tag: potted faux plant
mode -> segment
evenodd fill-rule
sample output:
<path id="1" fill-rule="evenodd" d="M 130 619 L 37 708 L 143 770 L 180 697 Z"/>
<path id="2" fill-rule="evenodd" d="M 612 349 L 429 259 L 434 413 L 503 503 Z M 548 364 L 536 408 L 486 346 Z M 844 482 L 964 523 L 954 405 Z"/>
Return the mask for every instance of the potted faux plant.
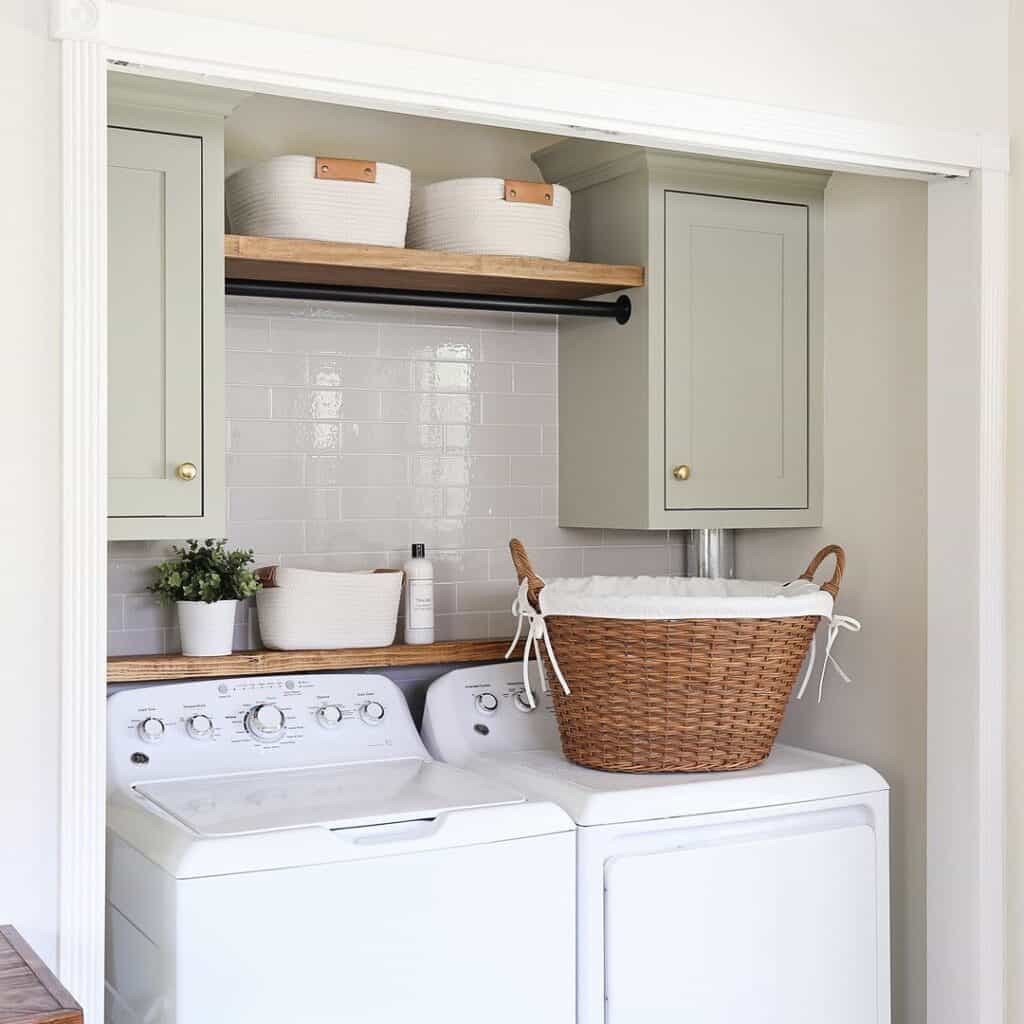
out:
<path id="1" fill-rule="evenodd" d="M 157 580 L 148 589 L 156 595 L 159 602 L 165 605 L 176 604 L 181 638 L 182 653 L 191 656 L 215 656 L 231 654 L 236 602 L 256 593 L 262 586 L 250 566 L 255 558 L 250 550 L 226 550 L 226 540 L 207 539 L 204 543 L 191 539 L 184 547 L 173 547 L 175 557 L 156 566 Z"/>

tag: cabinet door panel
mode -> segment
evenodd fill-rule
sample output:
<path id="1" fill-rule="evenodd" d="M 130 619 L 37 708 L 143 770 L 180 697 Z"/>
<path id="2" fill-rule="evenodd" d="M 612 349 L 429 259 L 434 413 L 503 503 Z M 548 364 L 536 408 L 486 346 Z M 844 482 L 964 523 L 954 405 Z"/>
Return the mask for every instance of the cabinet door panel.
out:
<path id="1" fill-rule="evenodd" d="M 109 512 L 111 517 L 203 515 L 203 298 L 202 139 L 195 137 L 112 127 L 108 131 L 109 244 Z M 175 471 L 183 462 L 193 462 L 200 472 L 193 481 L 181 481 Z"/>
<path id="2" fill-rule="evenodd" d="M 806 206 L 667 191 L 665 197 L 665 509 L 805 508 L 808 503 L 807 468 L 808 363 L 807 254 L 808 211 Z M 680 481 L 673 476 L 674 467 L 688 465 L 690 478 Z"/>

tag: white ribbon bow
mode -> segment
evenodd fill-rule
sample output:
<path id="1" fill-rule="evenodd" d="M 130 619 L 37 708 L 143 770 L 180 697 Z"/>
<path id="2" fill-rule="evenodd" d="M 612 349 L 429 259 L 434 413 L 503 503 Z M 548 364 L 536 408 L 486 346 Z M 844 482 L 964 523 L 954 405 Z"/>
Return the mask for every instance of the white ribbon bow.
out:
<path id="1" fill-rule="evenodd" d="M 540 641 L 543 640 L 549 662 L 565 694 L 569 695 L 570 689 L 563 676 L 551 645 L 543 614 L 532 606 L 528 598 L 529 581 L 524 578 L 521 582 L 512 605 L 512 614 L 517 617 L 517 627 L 510 647 L 504 656 L 506 660 L 511 657 L 520 639 L 524 618 L 530 622 L 523 653 L 522 666 L 524 687 L 530 707 L 535 708 L 536 704 L 529 678 L 529 659 L 531 648 L 534 652 L 540 673 L 542 690 L 547 693 L 547 684 L 541 661 Z"/>
<path id="2" fill-rule="evenodd" d="M 859 621 L 849 616 L 834 614 L 830 620 L 818 688 L 817 703 L 821 702 L 823 694 L 823 686 L 829 663 L 833 665 L 844 682 L 850 683 L 851 679 L 832 654 L 833 646 L 840 630 L 859 632 L 862 627 Z M 813 670 L 816 653 L 816 637 L 813 636 L 804 674 L 797 692 L 797 698 L 802 700 Z"/>

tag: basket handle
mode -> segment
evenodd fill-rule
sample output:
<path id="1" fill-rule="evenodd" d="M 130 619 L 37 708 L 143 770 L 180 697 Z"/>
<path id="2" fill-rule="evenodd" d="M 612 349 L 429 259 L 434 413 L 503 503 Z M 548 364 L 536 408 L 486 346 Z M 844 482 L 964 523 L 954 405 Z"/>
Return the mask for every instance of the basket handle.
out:
<path id="1" fill-rule="evenodd" d="M 517 575 L 517 580 L 520 584 L 525 578 L 528 582 L 528 597 L 531 604 L 535 609 L 540 610 L 539 595 L 544 586 L 544 582 L 535 572 L 525 548 L 520 540 L 513 538 L 509 545 L 511 556 Z"/>
<path id="2" fill-rule="evenodd" d="M 812 581 L 815 573 L 826 558 L 831 555 L 835 557 L 835 568 L 832 576 L 829 581 L 821 585 L 820 589 L 827 592 L 835 599 L 838 594 L 841 581 L 845 570 L 846 560 L 844 549 L 840 546 L 835 544 L 825 546 L 815 554 L 807 568 L 799 578 L 808 581 Z"/>

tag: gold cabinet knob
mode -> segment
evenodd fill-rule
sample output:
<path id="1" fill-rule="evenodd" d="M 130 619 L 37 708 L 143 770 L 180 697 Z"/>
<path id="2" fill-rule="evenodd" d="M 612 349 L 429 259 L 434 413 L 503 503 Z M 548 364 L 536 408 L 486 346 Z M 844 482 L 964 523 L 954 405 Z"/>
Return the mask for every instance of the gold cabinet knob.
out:
<path id="1" fill-rule="evenodd" d="M 176 474 L 178 478 L 184 481 L 192 481 L 198 476 L 198 470 L 196 465 L 190 462 L 185 462 L 177 466 L 176 470 Z"/>
<path id="2" fill-rule="evenodd" d="M 690 476 L 691 471 L 689 465 L 682 464 L 675 467 L 672 471 L 672 475 L 679 481 L 686 481 Z"/>

